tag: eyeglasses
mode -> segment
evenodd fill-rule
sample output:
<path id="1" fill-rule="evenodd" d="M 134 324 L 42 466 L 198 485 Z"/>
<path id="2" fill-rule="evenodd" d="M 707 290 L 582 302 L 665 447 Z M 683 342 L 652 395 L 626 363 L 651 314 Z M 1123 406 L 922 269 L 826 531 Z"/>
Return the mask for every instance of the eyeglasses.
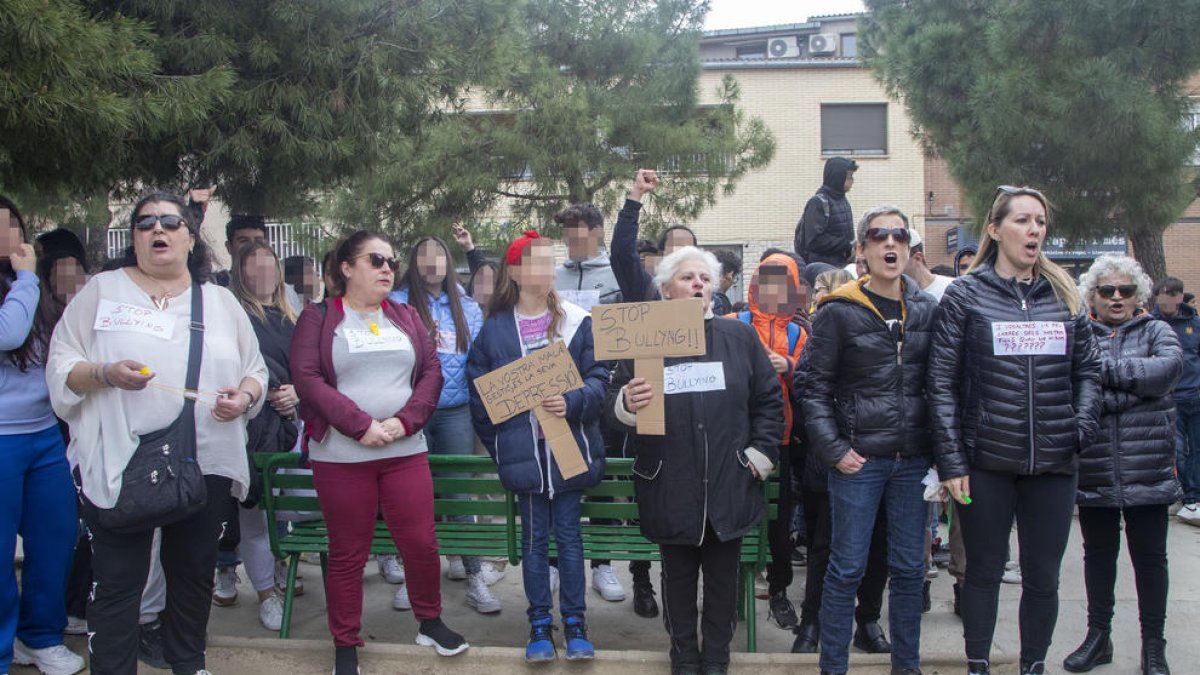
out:
<path id="1" fill-rule="evenodd" d="M 394 272 L 398 271 L 399 261 L 394 257 L 386 257 L 381 254 L 375 253 L 367 253 L 355 257 L 355 260 L 365 257 L 369 259 L 370 265 L 375 269 L 381 269 L 385 264 Z"/>
<path id="2" fill-rule="evenodd" d="M 1121 285 L 1103 285 L 1096 287 L 1096 291 L 1099 296 L 1105 299 L 1112 299 L 1115 294 L 1119 292 L 1121 298 L 1133 298 L 1137 291 L 1137 286 L 1134 284 L 1123 284 Z"/>
<path id="3" fill-rule="evenodd" d="M 153 229 L 156 223 L 161 223 L 164 230 L 171 231 L 177 230 L 181 227 L 187 225 L 187 221 L 181 216 L 168 214 L 160 215 L 149 214 L 138 217 L 134 222 L 134 227 L 140 231 L 148 231 Z"/>
<path id="4" fill-rule="evenodd" d="M 903 244 L 909 242 L 911 238 L 911 232 L 906 228 L 887 228 L 873 227 L 866 230 L 864 239 L 876 242 L 885 242 L 889 236 L 893 238 L 899 243 Z"/>

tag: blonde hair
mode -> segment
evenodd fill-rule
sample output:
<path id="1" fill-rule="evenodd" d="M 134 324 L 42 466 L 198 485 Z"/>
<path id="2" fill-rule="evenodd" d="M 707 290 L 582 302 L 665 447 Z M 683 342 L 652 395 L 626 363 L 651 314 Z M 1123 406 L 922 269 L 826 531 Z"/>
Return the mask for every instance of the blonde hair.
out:
<path id="1" fill-rule="evenodd" d="M 279 310 L 286 322 L 295 324 L 297 319 L 296 313 L 286 297 L 282 266 L 276 252 L 264 241 L 256 240 L 247 243 L 236 253 L 230 271 L 230 289 L 247 313 L 265 322 L 266 316 L 264 305 L 247 287 L 244 275 L 244 264 L 256 251 L 265 250 L 273 259 L 277 275 L 275 288 L 271 296 L 270 306 Z"/>
<path id="2" fill-rule="evenodd" d="M 1046 211 L 1047 229 L 1050 223 L 1051 205 L 1045 196 L 1038 190 L 1028 187 L 1011 187 L 1005 186 L 1000 188 L 989 212 L 978 250 L 968 272 L 985 263 L 994 265 L 999 253 L 999 248 L 995 240 L 988 234 L 986 227 L 994 224 L 998 226 L 1010 213 L 1012 200 L 1019 196 L 1029 196 L 1038 200 Z M 1034 276 L 1044 276 L 1050 284 L 1057 299 L 1068 308 L 1072 316 L 1081 313 L 1083 303 L 1076 284 L 1071 275 L 1039 251 L 1038 257 L 1033 267 Z"/>

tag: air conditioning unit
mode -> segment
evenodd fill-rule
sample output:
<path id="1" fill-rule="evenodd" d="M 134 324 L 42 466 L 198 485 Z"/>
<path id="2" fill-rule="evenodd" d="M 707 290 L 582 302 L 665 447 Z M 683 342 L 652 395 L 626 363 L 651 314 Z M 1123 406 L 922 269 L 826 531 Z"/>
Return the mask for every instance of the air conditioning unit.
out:
<path id="1" fill-rule="evenodd" d="M 781 58 L 796 57 L 800 56 L 800 47 L 797 38 L 793 36 L 770 39 L 768 43 L 767 52 L 769 58 Z"/>
<path id="2" fill-rule="evenodd" d="M 823 33 L 810 35 L 808 39 L 808 50 L 810 54 L 832 55 L 837 52 L 838 39 L 839 35 L 830 33 Z"/>

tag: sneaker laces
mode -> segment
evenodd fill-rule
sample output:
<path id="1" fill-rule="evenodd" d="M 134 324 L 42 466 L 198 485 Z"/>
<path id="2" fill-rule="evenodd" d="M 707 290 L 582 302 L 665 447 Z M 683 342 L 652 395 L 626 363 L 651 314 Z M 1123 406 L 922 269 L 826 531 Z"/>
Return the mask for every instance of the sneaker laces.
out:
<path id="1" fill-rule="evenodd" d="M 555 626 L 551 623 L 543 624 L 531 624 L 530 637 L 530 642 L 541 641 L 543 640 L 552 641 L 552 637 Z"/>
<path id="2" fill-rule="evenodd" d="M 581 620 L 575 619 L 569 619 L 564 622 L 564 633 L 567 641 L 577 639 L 587 640 L 586 626 Z"/>

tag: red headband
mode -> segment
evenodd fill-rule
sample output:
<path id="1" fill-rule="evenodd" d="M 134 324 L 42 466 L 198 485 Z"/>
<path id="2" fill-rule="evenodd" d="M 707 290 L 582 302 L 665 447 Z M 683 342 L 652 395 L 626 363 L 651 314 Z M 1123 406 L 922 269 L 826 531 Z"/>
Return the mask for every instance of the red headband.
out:
<path id="1" fill-rule="evenodd" d="M 507 264 L 511 266 L 519 266 L 522 253 L 525 249 L 532 245 L 533 240 L 540 239 L 539 233 L 535 231 L 524 231 L 522 236 L 513 241 L 507 249 L 506 258 Z"/>

